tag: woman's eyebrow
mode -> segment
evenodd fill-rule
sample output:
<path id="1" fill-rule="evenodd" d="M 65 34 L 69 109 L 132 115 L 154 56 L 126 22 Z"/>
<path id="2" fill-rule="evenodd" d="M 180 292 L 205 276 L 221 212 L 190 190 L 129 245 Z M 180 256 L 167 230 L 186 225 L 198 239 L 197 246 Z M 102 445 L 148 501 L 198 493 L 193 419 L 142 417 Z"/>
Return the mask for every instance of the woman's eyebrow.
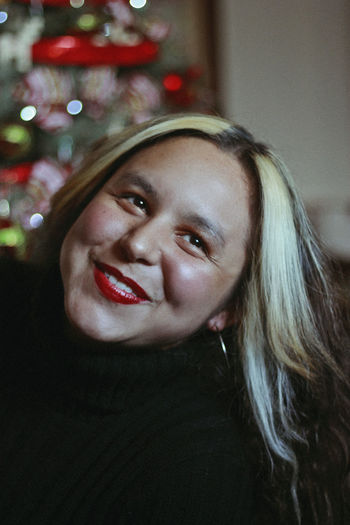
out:
<path id="1" fill-rule="evenodd" d="M 128 171 L 118 176 L 118 183 L 123 182 L 121 183 L 127 182 L 131 184 L 139 187 L 149 196 L 155 199 L 158 199 L 158 193 L 154 186 L 139 173 L 135 171 Z"/>
<path id="2" fill-rule="evenodd" d="M 188 222 L 199 228 L 212 237 L 214 237 L 216 241 L 218 241 L 221 247 L 224 247 L 226 241 L 222 230 L 220 226 L 214 223 L 207 218 L 202 216 L 198 214 L 188 214 L 183 218 Z"/>
<path id="3" fill-rule="evenodd" d="M 214 223 L 207 218 L 195 213 L 185 214 L 183 219 L 200 229 L 215 239 L 221 247 L 224 247 L 226 241 L 222 230 L 220 226 Z M 118 183 L 123 182 L 121 183 L 127 182 L 133 185 L 140 187 L 144 192 L 155 200 L 159 200 L 159 195 L 155 187 L 140 173 L 136 171 L 128 171 L 118 176 Z"/>

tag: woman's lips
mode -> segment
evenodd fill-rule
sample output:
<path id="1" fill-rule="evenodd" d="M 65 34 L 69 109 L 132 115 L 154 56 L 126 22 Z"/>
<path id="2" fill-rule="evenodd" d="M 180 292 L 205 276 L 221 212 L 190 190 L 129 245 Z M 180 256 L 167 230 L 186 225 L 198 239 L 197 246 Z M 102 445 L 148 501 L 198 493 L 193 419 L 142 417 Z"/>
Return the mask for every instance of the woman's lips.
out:
<path id="1" fill-rule="evenodd" d="M 120 304 L 137 304 L 151 300 L 143 289 L 143 288 L 130 278 L 124 276 L 120 271 L 115 268 L 103 263 L 95 262 L 94 273 L 95 281 L 100 291 L 107 299 Z"/>

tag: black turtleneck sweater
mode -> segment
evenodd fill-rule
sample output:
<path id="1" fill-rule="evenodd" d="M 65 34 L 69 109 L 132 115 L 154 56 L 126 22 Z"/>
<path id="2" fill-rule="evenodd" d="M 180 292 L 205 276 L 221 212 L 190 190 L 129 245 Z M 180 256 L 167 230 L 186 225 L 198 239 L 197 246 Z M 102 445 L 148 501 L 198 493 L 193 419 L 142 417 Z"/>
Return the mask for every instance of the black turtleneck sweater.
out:
<path id="1" fill-rule="evenodd" d="M 38 278 L 37 272 L 27 264 L 15 262 L 0 262 L 1 292 L 0 437 L 0 525 L 225 525 L 252 524 L 252 482 L 237 426 L 222 402 L 199 381 L 197 370 L 198 353 L 185 346 L 167 350 L 94 351 L 75 346 L 64 337 L 62 328 L 61 287 L 58 279 Z"/>

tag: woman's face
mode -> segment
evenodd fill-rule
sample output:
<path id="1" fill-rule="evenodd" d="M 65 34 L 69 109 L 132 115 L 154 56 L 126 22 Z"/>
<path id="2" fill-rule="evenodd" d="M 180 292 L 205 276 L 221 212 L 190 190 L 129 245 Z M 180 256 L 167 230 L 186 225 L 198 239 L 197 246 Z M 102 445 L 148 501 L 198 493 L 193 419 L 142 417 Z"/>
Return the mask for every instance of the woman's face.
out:
<path id="1" fill-rule="evenodd" d="M 97 341 L 122 343 L 127 346 L 157 345 L 164 346 L 182 340 L 204 325 L 213 330 L 220 330 L 231 321 L 226 305 L 244 266 L 251 222 L 249 210 L 250 190 L 246 176 L 237 160 L 233 156 L 223 152 L 210 142 L 198 138 L 180 137 L 169 139 L 140 151 L 130 158 L 109 180 L 84 210 L 69 231 L 62 245 L 60 263 L 64 289 L 66 315 L 76 333 Z"/>

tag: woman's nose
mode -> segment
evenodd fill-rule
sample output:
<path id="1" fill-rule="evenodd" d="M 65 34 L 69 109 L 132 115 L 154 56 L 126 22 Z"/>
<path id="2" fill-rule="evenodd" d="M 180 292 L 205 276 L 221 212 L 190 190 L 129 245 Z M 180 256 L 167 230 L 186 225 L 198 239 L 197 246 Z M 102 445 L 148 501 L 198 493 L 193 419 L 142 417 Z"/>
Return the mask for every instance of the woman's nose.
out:
<path id="1" fill-rule="evenodd" d="M 157 264 L 165 245 L 168 228 L 155 220 L 151 219 L 143 223 L 133 227 L 124 234 L 120 241 L 120 245 L 124 253 L 124 256 L 131 262 L 140 262 L 144 264 L 151 265 Z"/>

